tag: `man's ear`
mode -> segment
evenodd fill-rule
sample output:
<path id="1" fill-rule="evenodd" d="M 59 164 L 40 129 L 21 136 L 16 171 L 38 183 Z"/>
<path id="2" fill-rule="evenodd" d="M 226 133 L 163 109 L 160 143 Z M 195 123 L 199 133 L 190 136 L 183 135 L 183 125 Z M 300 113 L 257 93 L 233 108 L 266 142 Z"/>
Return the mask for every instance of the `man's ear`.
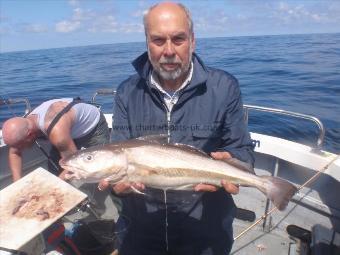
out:
<path id="1" fill-rule="evenodd" d="M 34 131 L 29 129 L 27 132 L 27 137 L 31 139 L 35 139 L 36 134 L 35 133 Z"/>

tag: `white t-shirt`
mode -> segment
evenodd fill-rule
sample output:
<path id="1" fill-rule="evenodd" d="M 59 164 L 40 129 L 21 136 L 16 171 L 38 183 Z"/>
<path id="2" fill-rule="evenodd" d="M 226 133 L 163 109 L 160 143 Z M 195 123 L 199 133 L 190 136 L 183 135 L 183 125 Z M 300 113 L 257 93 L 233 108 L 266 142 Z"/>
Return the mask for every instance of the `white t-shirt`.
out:
<path id="1" fill-rule="evenodd" d="M 82 137 L 88 134 L 98 124 L 100 117 L 100 113 L 99 109 L 95 106 L 89 104 L 83 103 L 78 103 L 71 107 L 75 110 L 75 121 L 72 127 L 71 132 L 71 137 L 74 139 Z M 59 99 L 55 99 L 47 101 L 41 104 L 32 111 L 29 115 L 33 115 L 33 114 L 37 115 L 39 128 L 46 136 L 47 134 L 44 125 L 45 116 L 50 106 L 54 103 L 59 101 L 68 103 L 72 102 L 73 98 L 63 98 Z"/>

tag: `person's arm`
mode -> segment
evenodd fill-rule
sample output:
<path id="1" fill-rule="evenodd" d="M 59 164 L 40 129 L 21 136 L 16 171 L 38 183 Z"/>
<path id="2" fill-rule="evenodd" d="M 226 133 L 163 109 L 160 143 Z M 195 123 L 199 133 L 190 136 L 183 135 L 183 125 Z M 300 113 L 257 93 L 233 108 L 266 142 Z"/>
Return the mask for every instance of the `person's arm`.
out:
<path id="1" fill-rule="evenodd" d="M 221 160 L 236 158 L 251 165 L 254 165 L 253 146 L 244 119 L 242 98 L 238 83 L 236 79 L 228 79 L 225 83 L 229 83 L 228 98 L 225 105 L 225 119 L 223 125 L 222 145 L 216 152 L 212 152 L 211 155 L 214 159 Z M 226 191 L 232 194 L 237 194 L 239 190 L 238 186 L 228 182 L 225 179 L 220 182 Z M 200 184 L 195 187 L 195 191 L 216 191 L 218 188 L 212 185 Z"/>
<path id="2" fill-rule="evenodd" d="M 62 159 L 71 154 L 77 151 L 77 148 L 71 136 L 71 131 L 73 123 L 73 112 L 71 111 L 64 114 L 53 128 L 50 134 L 49 135 L 49 140 L 51 144 L 55 146 L 59 152 Z M 64 179 L 65 171 L 61 171 L 63 172 L 58 176 L 62 179 Z"/>
<path id="3" fill-rule="evenodd" d="M 244 120 L 243 106 L 241 94 L 237 80 L 236 80 L 232 80 L 232 84 L 228 94 L 229 94 L 228 102 L 226 103 L 225 118 L 223 125 L 223 134 L 222 139 L 223 143 L 219 151 L 224 151 L 228 152 L 231 156 L 249 164 L 254 165 L 253 144 L 250 135 L 247 129 L 247 126 Z"/>
<path id="4" fill-rule="evenodd" d="M 12 177 L 13 181 L 14 182 L 18 180 L 22 177 L 22 154 L 21 150 L 16 148 L 10 147 L 9 150 L 8 158 L 9 162 L 9 166 L 12 173 Z"/>
<path id="5" fill-rule="evenodd" d="M 239 187 L 225 180 L 221 180 L 221 184 L 224 189 L 229 193 L 233 194 L 234 195 L 239 193 Z M 205 191 L 212 192 L 217 191 L 218 188 L 215 186 L 207 184 L 199 184 L 195 186 L 195 191 Z M 219 160 L 229 159 L 231 158 L 231 154 L 228 152 L 212 152 L 211 155 L 214 159 Z"/>
<path id="6" fill-rule="evenodd" d="M 111 140 L 114 141 L 121 141 L 129 139 L 131 139 L 131 129 L 128 118 L 128 113 L 125 105 L 118 90 L 115 97 L 114 104 L 114 111 L 112 123 L 112 136 Z"/>

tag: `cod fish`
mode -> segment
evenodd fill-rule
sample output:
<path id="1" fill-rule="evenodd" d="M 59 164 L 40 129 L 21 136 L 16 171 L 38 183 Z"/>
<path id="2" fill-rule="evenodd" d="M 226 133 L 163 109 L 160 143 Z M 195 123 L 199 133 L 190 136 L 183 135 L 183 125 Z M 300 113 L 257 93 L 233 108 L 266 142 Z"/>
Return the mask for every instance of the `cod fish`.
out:
<path id="1" fill-rule="evenodd" d="M 193 190 L 196 185 L 201 183 L 214 185 L 220 187 L 222 179 L 241 186 L 255 187 L 267 196 L 279 210 L 284 210 L 291 198 L 297 190 L 295 186 L 286 180 L 277 177 L 267 176 L 258 176 L 246 170 L 243 164 L 239 164 L 234 161 L 215 160 L 203 152 L 187 145 L 179 144 L 163 144 L 155 140 L 139 139 L 126 140 L 126 141 L 91 147 L 87 149 L 81 150 L 60 161 L 60 165 L 68 172 L 66 176 L 67 179 L 78 179 L 86 182 L 90 182 L 94 183 L 104 179 L 113 184 L 124 181 L 135 182 L 139 182 L 149 187 L 166 190 Z"/>

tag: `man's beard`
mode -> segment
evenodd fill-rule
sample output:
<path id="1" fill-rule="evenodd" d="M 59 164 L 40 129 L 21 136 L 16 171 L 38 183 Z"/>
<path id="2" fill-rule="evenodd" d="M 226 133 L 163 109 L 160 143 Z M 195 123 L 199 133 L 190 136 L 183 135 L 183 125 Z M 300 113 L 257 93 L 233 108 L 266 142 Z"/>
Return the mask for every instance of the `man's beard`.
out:
<path id="1" fill-rule="evenodd" d="M 176 56 L 169 58 L 162 56 L 158 62 L 151 59 L 149 54 L 149 59 L 155 71 L 162 79 L 167 80 L 175 80 L 182 76 L 183 74 L 187 73 L 190 67 L 192 59 L 191 46 L 190 49 L 189 59 L 186 65 L 182 66 L 182 62 L 181 61 L 176 59 Z M 176 64 L 179 66 L 175 69 L 176 70 L 168 71 L 162 68 L 162 64 Z"/>

